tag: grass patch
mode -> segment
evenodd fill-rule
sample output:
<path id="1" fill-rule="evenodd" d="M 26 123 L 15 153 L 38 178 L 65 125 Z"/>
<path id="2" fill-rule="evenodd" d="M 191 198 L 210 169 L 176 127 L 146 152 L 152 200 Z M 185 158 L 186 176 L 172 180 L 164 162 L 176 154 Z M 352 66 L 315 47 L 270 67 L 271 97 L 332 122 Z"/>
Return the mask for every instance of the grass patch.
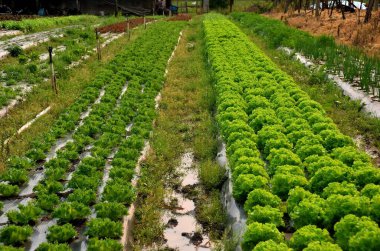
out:
<path id="1" fill-rule="evenodd" d="M 197 16 L 188 25 L 172 60 L 168 67 L 168 73 L 165 85 L 161 93 L 162 97 L 158 116 L 156 120 L 151 140 L 152 149 L 142 167 L 142 173 L 138 185 L 138 193 L 136 210 L 136 223 L 133 234 L 135 241 L 133 250 L 140 250 L 144 247 L 162 243 L 162 239 L 164 227 L 161 221 L 161 214 L 164 207 L 165 188 L 178 186 L 178 176 L 176 169 L 184 152 L 190 149 L 194 152 L 196 166 L 200 166 L 201 179 L 207 179 L 205 172 L 211 170 L 216 176 L 206 182 L 202 182 L 201 189 L 194 194 L 198 201 L 202 201 L 197 208 L 196 217 L 203 224 L 205 228 L 210 230 L 210 237 L 219 238 L 223 233 L 226 217 L 221 204 L 219 188 L 225 172 L 214 161 L 217 151 L 217 129 L 213 119 L 215 96 L 206 61 L 204 56 L 205 50 L 203 40 L 203 35 L 201 23 L 203 17 Z"/>

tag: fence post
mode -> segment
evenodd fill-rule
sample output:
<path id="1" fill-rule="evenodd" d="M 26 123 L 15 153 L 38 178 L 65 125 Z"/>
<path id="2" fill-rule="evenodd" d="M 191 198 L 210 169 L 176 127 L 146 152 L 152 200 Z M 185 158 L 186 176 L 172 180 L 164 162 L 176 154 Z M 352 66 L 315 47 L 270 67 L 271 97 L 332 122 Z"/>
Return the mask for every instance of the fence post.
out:
<path id="1" fill-rule="evenodd" d="M 128 39 L 129 41 L 131 37 L 130 30 L 130 23 L 128 20 L 127 25 L 127 29 Z"/>
<path id="2" fill-rule="evenodd" d="M 97 28 L 95 28 L 95 31 L 97 43 L 97 51 L 98 59 L 100 62 L 101 58 L 101 51 L 100 38 L 99 33 Z"/>
<path id="3" fill-rule="evenodd" d="M 48 47 L 49 57 L 49 62 L 51 70 L 51 82 L 53 91 L 57 94 L 58 94 L 58 90 L 56 81 L 56 77 L 54 69 L 53 60 L 53 54 L 52 56 L 53 51 L 53 47 L 51 46 Z"/>

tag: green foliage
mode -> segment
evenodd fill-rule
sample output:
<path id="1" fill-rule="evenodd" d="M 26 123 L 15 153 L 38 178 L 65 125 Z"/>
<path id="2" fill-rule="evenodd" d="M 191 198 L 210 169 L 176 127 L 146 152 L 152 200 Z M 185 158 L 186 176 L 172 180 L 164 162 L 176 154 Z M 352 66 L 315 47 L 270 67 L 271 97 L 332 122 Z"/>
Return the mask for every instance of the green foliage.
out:
<path id="1" fill-rule="evenodd" d="M 19 193 L 19 187 L 16 185 L 12 185 L 4 183 L 0 183 L 0 196 L 5 197 L 10 197 L 15 195 Z"/>
<path id="2" fill-rule="evenodd" d="M 133 200 L 135 197 L 135 193 L 131 185 L 129 184 L 125 184 L 124 182 L 118 183 L 117 181 L 113 180 L 108 182 L 107 182 L 102 199 L 105 201 L 114 202 L 118 202 L 124 204 L 131 204 Z"/>
<path id="3" fill-rule="evenodd" d="M 328 197 L 326 201 L 326 213 L 325 220 L 327 226 L 333 226 L 337 222 L 344 216 L 349 214 L 362 215 L 369 215 L 370 211 L 370 201 L 367 197 L 363 197 L 346 195 L 333 195 Z"/>
<path id="4" fill-rule="evenodd" d="M 274 174 L 278 166 L 289 165 L 294 165 L 298 166 L 301 165 L 301 161 L 298 155 L 297 155 L 288 149 L 282 148 L 280 149 L 273 149 L 267 158 L 270 164 L 269 165 L 269 174 Z"/>
<path id="5" fill-rule="evenodd" d="M 18 225 L 23 225 L 32 224 L 36 222 L 42 212 L 43 211 L 32 203 L 29 203 L 26 205 L 19 204 L 18 207 L 19 210 L 12 210 L 7 212 L 7 216 L 10 222 L 15 224 Z"/>
<path id="6" fill-rule="evenodd" d="M 53 243 L 55 244 L 49 243 L 43 243 L 35 250 L 38 251 L 70 251 L 72 250 L 69 246 L 68 244 L 61 244 Z"/>
<path id="7" fill-rule="evenodd" d="M 334 194 L 346 195 L 350 195 L 354 196 L 359 194 L 359 192 L 357 190 L 355 185 L 346 181 L 345 181 L 341 183 L 335 182 L 329 183 L 328 186 L 323 189 L 322 197 L 326 198 Z"/>
<path id="8" fill-rule="evenodd" d="M 254 247 L 253 251 L 269 251 L 267 250 L 274 251 L 291 251 L 291 249 L 284 243 L 279 243 L 272 240 L 267 240 L 269 241 L 264 241 L 260 242 Z"/>
<path id="9" fill-rule="evenodd" d="M 73 202 L 79 202 L 86 205 L 90 205 L 96 202 L 96 192 L 92 190 L 79 189 L 75 189 L 73 193 L 68 196 L 68 201 Z"/>
<path id="10" fill-rule="evenodd" d="M 374 228 L 374 229 L 359 231 L 356 235 L 351 238 L 350 237 L 349 246 L 349 250 L 368 251 L 375 251 L 380 249 L 380 229 L 378 228 Z"/>
<path id="11" fill-rule="evenodd" d="M 7 50 L 12 57 L 17 57 L 23 54 L 24 52 L 24 51 L 20 46 L 16 45 L 9 47 Z"/>
<path id="12" fill-rule="evenodd" d="M 274 208 L 269 206 L 261 207 L 263 206 L 254 206 L 248 213 L 247 225 L 248 224 L 255 222 L 266 223 L 270 223 L 275 225 L 278 227 L 280 226 L 284 226 L 283 215 L 283 214 L 278 208 Z"/>
<path id="13" fill-rule="evenodd" d="M 261 176 L 257 176 L 252 174 L 240 174 L 236 180 L 233 185 L 233 195 L 237 200 L 242 202 L 245 201 L 249 193 L 253 190 L 258 188 L 267 189 L 269 188 L 268 183 L 269 182 L 267 178 Z"/>
<path id="14" fill-rule="evenodd" d="M 298 175 L 280 173 L 276 173 L 271 180 L 272 188 L 272 192 L 281 198 L 285 200 L 287 199 L 289 191 L 294 188 L 297 187 L 306 187 L 308 183 L 307 179 L 304 176 Z"/>
<path id="15" fill-rule="evenodd" d="M 21 248 L 17 248 L 10 246 L 8 246 L 0 245 L 0 250 L 5 251 L 22 251 L 25 249 Z"/>
<path id="16" fill-rule="evenodd" d="M 256 222 L 255 222 L 248 225 L 243 237 L 243 240 L 242 247 L 244 251 L 252 250 L 257 244 L 263 241 L 272 240 L 276 242 L 277 243 L 283 242 L 284 240 L 284 236 L 279 232 L 274 224 L 270 224 L 266 223 L 264 224 Z"/>
<path id="17" fill-rule="evenodd" d="M 54 217 L 59 219 L 59 221 L 63 223 L 74 222 L 78 220 L 82 220 L 86 218 L 91 213 L 90 208 L 83 204 L 78 202 L 65 202 L 61 204 L 54 210 L 53 215 Z"/>
<path id="18" fill-rule="evenodd" d="M 90 238 L 95 237 L 102 239 L 108 238 L 115 239 L 119 239 L 122 233 L 122 224 L 119 222 L 114 222 L 107 218 L 103 218 L 105 219 L 93 219 L 87 224 L 88 228 L 89 229 L 85 232 Z"/>
<path id="19" fill-rule="evenodd" d="M 343 217 L 339 222 L 335 224 L 334 228 L 335 232 L 335 236 L 337 244 L 344 250 L 349 250 L 349 245 L 350 239 L 354 237 L 358 233 L 362 231 L 367 232 L 365 231 L 370 231 L 373 229 L 378 229 L 377 223 L 373 221 L 367 217 L 358 217 L 354 215 L 350 214 Z M 355 250 L 360 250 L 358 249 L 352 249 Z"/>
<path id="20" fill-rule="evenodd" d="M 318 193 L 322 193 L 323 189 L 333 182 L 342 182 L 349 179 L 350 177 L 350 169 L 336 166 L 334 167 L 324 167 L 318 170 L 315 174 L 310 180 L 310 186 L 311 190 L 316 192 Z"/>
<path id="21" fill-rule="evenodd" d="M 56 225 L 49 227 L 47 236 L 47 240 L 52 243 L 63 243 L 68 242 L 72 239 L 77 235 L 77 233 L 73 226 L 70 224 L 68 223 L 61 226 L 60 225 Z"/>
<path id="22" fill-rule="evenodd" d="M 8 226 L 3 227 L 5 228 L 0 229 L 0 242 L 2 242 L 6 245 L 12 245 L 17 246 L 21 245 L 26 242 L 33 232 L 33 228 L 29 226 L 18 226 L 10 225 Z"/>
<path id="23" fill-rule="evenodd" d="M 326 242 L 333 242 L 332 238 L 330 236 L 328 231 L 327 230 L 318 228 L 314 225 L 308 225 L 297 230 L 293 235 L 289 242 L 290 247 L 291 247 L 295 250 L 302 250 L 307 247 L 310 243 L 315 241 Z"/>
<path id="24" fill-rule="evenodd" d="M 296 205 L 290 213 L 290 218 L 294 221 L 294 225 L 297 229 L 307 225 L 311 225 L 322 226 L 324 221 L 325 215 L 325 209 L 326 205 L 325 201 L 317 196 L 311 196 L 303 199 Z"/>
<path id="25" fill-rule="evenodd" d="M 53 210 L 57 204 L 58 205 L 60 201 L 60 198 L 55 194 L 50 194 L 40 193 L 39 195 L 38 193 L 37 206 L 46 211 L 53 211 Z"/>
<path id="26" fill-rule="evenodd" d="M 317 242 L 312 242 L 308 244 L 308 246 L 302 251 L 342 251 L 342 250 L 337 244 L 329 243 L 331 242 L 315 241 Z"/>
<path id="27" fill-rule="evenodd" d="M 96 213 L 98 218 L 108 218 L 114 221 L 121 220 L 123 216 L 128 214 L 128 212 L 127 208 L 123 205 L 119 203 L 111 202 L 103 202 L 95 205 L 95 207 Z"/>
<path id="28" fill-rule="evenodd" d="M 225 169 L 221 167 L 216 163 L 210 160 L 206 160 L 206 161 L 201 162 L 199 175 L 202 183 L 204 185 L 207 190 L 215 189 L 220 187 L 225 179 L 226 171 Z"/>
<path id="29" fill-rule="evenodd" d="M 369 197 L 367 198 L 372 198 L 377 195 L 380 195 L 380 185 L 376 185 L 371 183 L 366 185 L 365 186 L 361 191 L 361 195 L 364 196 Z"/>
<path id="30" fill-rule="evenodd" d="M 244 205 L 245 212 L 246 211 L 250 211 L 254 206 L 258 205 L 262 206 L 266 206 L 268 205 L 272 207 L 279 207 L 280 203 L 281 203 L 281 199 L 275 195 L 274 195 L 268 191 L 263 189 L 255 189 L 248 194 L 248 197 Z"/>
<path id="31" fill-rule="evenodd" d="M 108 239 L 100 240 L 96 238 L 92 238 L 89 240 L 88 247 L 88 251 L 121 251 L 123 248 L 121 244 L 118 240 Z"/>

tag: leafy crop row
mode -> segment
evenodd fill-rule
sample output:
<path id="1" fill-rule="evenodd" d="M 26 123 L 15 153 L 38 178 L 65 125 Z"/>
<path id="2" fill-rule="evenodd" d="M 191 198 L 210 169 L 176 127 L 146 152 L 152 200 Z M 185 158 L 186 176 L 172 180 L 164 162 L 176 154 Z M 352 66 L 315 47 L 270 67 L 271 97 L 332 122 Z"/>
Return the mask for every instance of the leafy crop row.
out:
<path id="1" fill-rule="evenodd" d="M 93 87 L 95 95 L 89 95 L 93 102 L 100 88 L 105 87 L 105 94 L 99 103 L 94 105 L 90 114 L 73 134 L 73 141 L 58 151 L 56 156 L 44 164 L 45 176 L 42 182 L 35 188 L 37 199 L 30 202 L 26 207 L 19 206 L 20 213 L 16 211 L 7 212 L 8 217 L 12 224 L 0 230 L 0 241 L 7 245 L 22 245 L 32 232 L 27 224 L 35 224 L 42 215 L 50 215 L 59 220 L 58 224 L 49 228 L 47 238 L 50 244 L 45 243 L 40 246 L 41 250 L 58 248 L 59 245 L 63 250 L 69 249 L 66 244 L 58 244 L 72 241 L 78 234 L 73 226 L 81 226 L 88 218 L 86 234 L 90 237 L 88 250 L 120 250 L 121 246 L 115 239 L 119 239 L 122 231 L 121 219 L 127 213 L 127 208 L 134 198 L 134 192 L 130 184 L 138 158 L 146 140 L 149 136 L 155 112 L 155 97 L 161 88 L 164 80 L 164 72 L 167 60 L 177 40 L 178 34 L 184 23 L 176 23 L 158 22 L 150 27 L 146 32 L 116 57 L 96 79 L 97 85 Z M 46 158 L 44 152 L 48 151 L 57 138 L 64 136 L 68 132 L 73 131 L 83 109 L 78 109 L 76 102 L 59 120 L 50 133 L 51 141 L 38 143 L 34 149 L 25 157 L 15 157 L 10 160 L 11 170 L 26 170 Z M 105 164 L 109 156 L 113 156 L 112 167 L 109 174 L 110 178 L 106 184 L 103 194 L 97 194 L 104 172 Z M 8 235 L 18 236 L 16 240 L 7 241 Z M 125 129 L 132 121 L 134 125 L 129 132 Z M 125 94 L 121 95 L 122 89 L 128 83 L 128 88 Z M 60 194 L 65 191 L 71 191 L 67 198 Z M 92 207 L 97 218 L 90 216 Z M 70 178 L 66 175 L 74 169 Z M 81 159 L 86 152 L 90 155 Z M 157 42 L 159 36 L 164 36 Z M 71 110 L 73 117 L 69 116 Z"/>
<path id="2" fill-rule="evenodd" d="M 217 100 L 217 121 L 222 135 L 227 145 L 227 153 L 232 172 L 233 182 L 233 194 L 237 200 L 244 204 L 244 208 L 248 215 L 247 227 L 242 245 L 244 250 L 289 250 L 288 246 L 294 250 L 379 250 L 380 236 L 379 219 L 380 185 L 380 171 L 373 166 L 368 155 L 358 150 L 351 139 L 341 133 L 331 119 L 327 117 L 320 104 L 314 101 L 296 85 L 293 79 L 283 72 L 272 62 L 231 22 L 219 15 L 208 15 L 204 22 L 207 52 L 216 82 Z M 282 232 L 289 233 L 293 236 L 286 243 Z"/>
<path id="3" fill-rule="evenodd" d="M 29 32 L 41 30 L 65 25 L 79 24 L 88 23 L 93 23 L 100 19 L 96 16 L 88 15 L 80 15 L 78 16 L 54 17 L 48 17 L 32 19 L 26 19 L 19 21 L 8 20 L 8 21 L 0 21 L 0 27 L 4 29 L 13 30 L 20 30 L 25 32 Z"/>
<path id="4" fill-rule="evenodd" d="M 262 37 L 271 47 L 276 48 L 283 46 L 291 48 L 302 53 L 309 58 L 318 61 L 324 61 L 327 70 L 339 75 L 343 73 L 345 79 L 352 83 L 357 80 L 361 88 L 372 94 L 378 94 L 380 87 L 380 62 L 379 58 L 368 56 L 360 50 L 343 45 L 337 45 L 332 37 L 321 36 L 317 37 L 312 36 L 306 32 L 289 27 L 280 21 L 267 18 L 256 14 L 239 13 L 235 13 L 231 15 L 244 26 L 250 28 L 256 34 Z"/>

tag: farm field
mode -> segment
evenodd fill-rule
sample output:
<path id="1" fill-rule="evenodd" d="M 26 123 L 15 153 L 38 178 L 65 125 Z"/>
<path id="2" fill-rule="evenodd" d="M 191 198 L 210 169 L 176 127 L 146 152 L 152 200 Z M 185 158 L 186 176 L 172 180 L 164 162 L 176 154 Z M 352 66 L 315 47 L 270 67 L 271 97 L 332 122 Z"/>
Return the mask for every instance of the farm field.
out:
<path id="1" fill-rule="evenodd" d="M 0 116 L 0 250 L 100 250 L 240 250 L 245 251 L 284 250 L 380 250 L 380 109 L 380 60 L 348 45 L 340 45 L 331 37 L 315 37 L 259 14 L 234 12 L 228 15 L 217 14 L 137 17 L 130 18 L 85 16 L 27 19 L 21 21 L 0 21 L 3 30 L 19 30 L 24 33 L 0 36 L 0 47 L 4 52 L 0 62 L 0 106 L 3 112 Z M 53 47 L 52 64 L 47 49 Z"/>

